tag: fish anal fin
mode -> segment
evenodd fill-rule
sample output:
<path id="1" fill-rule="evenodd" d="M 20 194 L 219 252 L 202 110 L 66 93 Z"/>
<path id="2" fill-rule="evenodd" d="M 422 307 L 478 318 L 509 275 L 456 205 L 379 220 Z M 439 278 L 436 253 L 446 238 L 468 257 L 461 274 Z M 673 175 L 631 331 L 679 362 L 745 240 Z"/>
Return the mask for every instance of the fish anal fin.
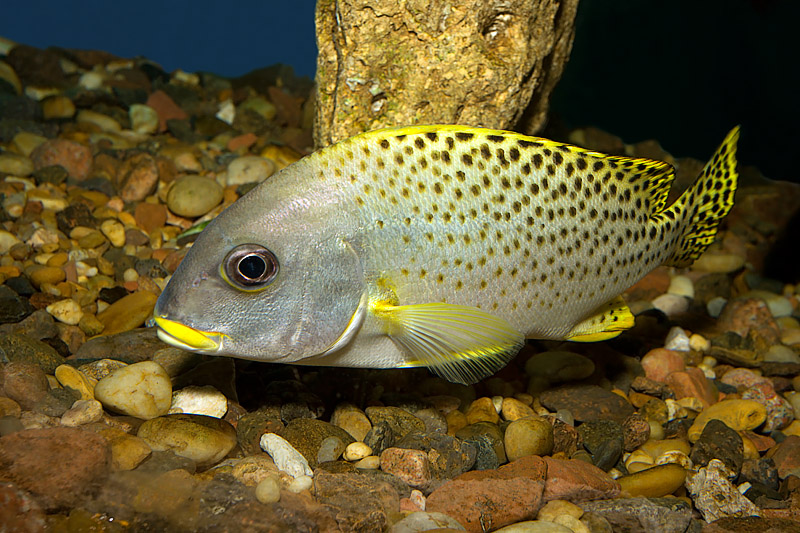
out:
<path id="1" fill-rule="evenodd" d="M 596 342 L 610 339 L 615 337 L 625 330 L 634 326 L 634 317 L 621 296 L 613 300 L 601 306 L 591 315 L 575 326 L 570 332 L 566 340 L 577 342 Z"/>
<path id="2" fill-rule="evenodd" d="M 394 305 L 384 302 L 375 302 L 372 306 L 372 312 L 383 322 L 386 333 L 404 349 L 411 358 L 407 366 L 426 366 L 435 374 L 451 382 L 466 384 L 472 384 L 497 372 L 513 358 L 524 344 L 524 336 L 505 320 L 473 307 L 438 303 L 407 305 Z"/>

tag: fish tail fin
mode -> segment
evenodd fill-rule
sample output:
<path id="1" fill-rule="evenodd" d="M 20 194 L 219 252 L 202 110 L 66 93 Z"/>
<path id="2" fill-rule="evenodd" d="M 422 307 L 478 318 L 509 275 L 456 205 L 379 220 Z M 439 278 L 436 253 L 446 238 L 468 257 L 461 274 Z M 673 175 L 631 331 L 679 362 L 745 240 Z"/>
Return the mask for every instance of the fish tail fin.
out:
<path id="1" fill-rule="evenodd" d="M 659 215 L 662 221 L 675 221 L 684 229 L 672 254 L 664 263 L 669 266 L 684 267 L 693 263 L 714 240 L 719 224 L 732 208 L 738 180 L 736 154 L 737 143 L 739 136 L 739 126 L 735 126 L 728 134 L 713 156 L 707 163 L 694 184 L 690 187 L 667 209 Z"/>

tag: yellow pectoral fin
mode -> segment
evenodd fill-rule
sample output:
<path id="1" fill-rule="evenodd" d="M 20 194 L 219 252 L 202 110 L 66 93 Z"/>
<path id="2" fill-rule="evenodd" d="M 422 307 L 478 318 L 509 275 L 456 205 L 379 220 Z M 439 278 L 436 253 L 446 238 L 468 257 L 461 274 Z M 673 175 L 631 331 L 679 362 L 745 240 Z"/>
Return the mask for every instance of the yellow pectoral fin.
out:
<path id="1" fill-rule="evenodd" d="M 428 366 L 432 372 L 452 382 L 471 384 L 497 372 L 513 358 L 524 344 L 524 336 L 504 320 L 473 307 L 436 303 L 399 306 L 384 302 L 376 302 L 370 307 L 375 316 L 384 322 L 387 335 L 401 345 L 412 358 L 408 366 Z"/>
<path id="2" fill-rule="evenodd" d="M 621 295 L 610 302 L 600 307 L 590 316 L 581 322 L 572 329 L 566 339 L 575 342 L 594 342 L 606 340 L 616 337 L 623 331 L 634 326 L 634 317 Z"/>

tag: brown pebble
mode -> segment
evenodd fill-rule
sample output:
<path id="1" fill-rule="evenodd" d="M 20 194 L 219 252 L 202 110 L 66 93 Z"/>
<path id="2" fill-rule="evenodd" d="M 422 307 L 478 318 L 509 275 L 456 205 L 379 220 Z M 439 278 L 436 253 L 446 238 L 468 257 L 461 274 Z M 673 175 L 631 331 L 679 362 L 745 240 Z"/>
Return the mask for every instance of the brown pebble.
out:
<path id="1" fill-rule="evenodd" d="M 60 165 L 66 169 L 71 177 L 81 181 L 89 177 L 92 166 L 92 154 L 89 148 L 79 143 L 64 139 L 51 139 L 41 144 L 31 153 L 31 157 L 37 170 L 52 165 Z"/>

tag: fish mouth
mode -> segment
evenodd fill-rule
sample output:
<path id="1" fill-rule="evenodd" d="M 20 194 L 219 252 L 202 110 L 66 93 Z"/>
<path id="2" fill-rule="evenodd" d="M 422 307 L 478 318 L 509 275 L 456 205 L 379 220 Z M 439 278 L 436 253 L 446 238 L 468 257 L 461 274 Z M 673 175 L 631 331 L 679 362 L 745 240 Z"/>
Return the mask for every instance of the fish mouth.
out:
<path id="1" fill-rule="evenodd" d="M 155 316 L 154 319 L 158 328 L 157 335 L 163 342 L 182 349 L 190 351 L 196 351 L 208 353 L 213 353 L 221 350 L 224 338 L 228 336 L 223 333 L 217 332 L 207 332 L 190 327 L 162 316 Z"/>

